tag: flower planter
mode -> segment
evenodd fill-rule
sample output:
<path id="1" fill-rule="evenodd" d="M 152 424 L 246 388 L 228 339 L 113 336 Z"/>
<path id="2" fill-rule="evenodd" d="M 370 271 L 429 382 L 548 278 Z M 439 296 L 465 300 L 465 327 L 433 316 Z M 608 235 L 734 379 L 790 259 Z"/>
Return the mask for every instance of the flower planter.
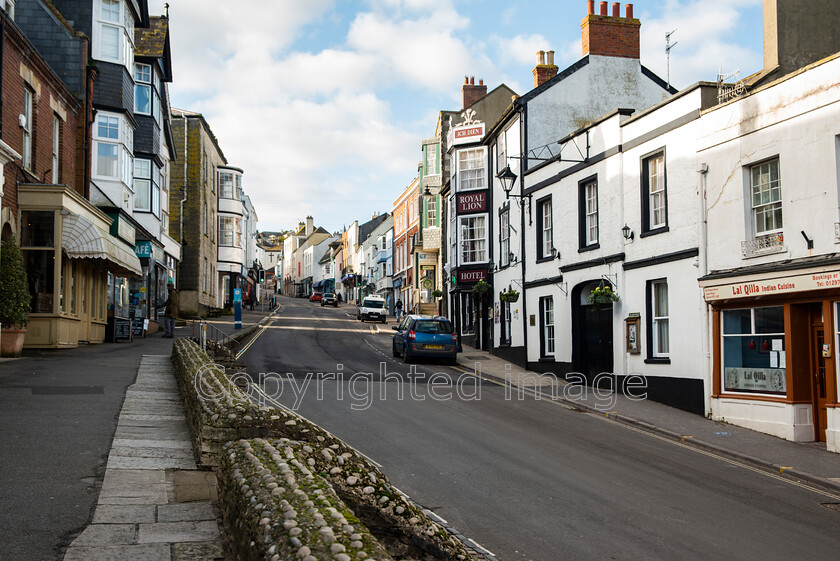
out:
<path id="1" fill-rule="evenodd" d="M 501 296 L 501 300 L 507 302 L 511 303 L 519 301 L 518 300 L 520 295 L 517 291 L 516 293 L 503 293 Z"/>
<path id="2" fill-rule="evenodd" d="M 26 331 L 26 329 L 5 329 L 5 328 L 0 331 L 0 356 L 5 357 L 17 357 L 21 355 Z"/>

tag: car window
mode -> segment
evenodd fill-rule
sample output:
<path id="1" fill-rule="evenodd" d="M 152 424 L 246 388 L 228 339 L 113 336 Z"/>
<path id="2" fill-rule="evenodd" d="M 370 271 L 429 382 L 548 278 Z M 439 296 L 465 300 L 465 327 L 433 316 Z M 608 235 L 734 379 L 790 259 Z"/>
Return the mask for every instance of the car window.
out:
<path id="1" fill-rule="evenodd" d="M 450 322 L 441 320 L 418 320 L 413 327 L 416 332 L 433 334 L 438 333 L 444 333 L 449 334 L 453 332 L 452 326 Z"/>
<path id="2" fill-rule="evenodd" d="M 382 308 L 384 305 L 384 301 L 380 300 L 366 299 L 363 302 L 363 307 L 367 308 L 378 309 Z"/>
<path id="3" fill-rule="evenodd" d="M 409 322 L 410 322 L 410 319 L 411 318 L 407 317 L 403 319 L 398 328 L 401 331 L 406 329 Z"/>

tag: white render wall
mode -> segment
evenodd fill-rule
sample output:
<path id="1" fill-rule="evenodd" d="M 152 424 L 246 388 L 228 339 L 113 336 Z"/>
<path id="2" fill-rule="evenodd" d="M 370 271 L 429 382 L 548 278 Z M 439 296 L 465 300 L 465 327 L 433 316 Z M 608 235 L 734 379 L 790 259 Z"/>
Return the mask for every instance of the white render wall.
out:
<path id="1" fill-rule="evenodd" d="M 840 250 L 835 239 L 835 224 L 838 220 L 838 139 L 840 116 L 840 59 L 836 58 L 805 72 L 795 74 L 780 83 L 744 98 L 710 110 L 703 115 L 698 157 L 709 166 L 706 189 L 709 202 L 709 230 L 716 234 L 709 239 L 710 270 L 718 270 L 809 256 L 802 230 L 814 241 L 814 255 L 832 253 Z M 742 257 L 740 242 L 753 236 L 749 203 L 749 165 L 778 156 L 780 168 L 785 253 L 747 259 Z"/>
<path id="2" fill-rule="evenodd" d="M 641 62 L 637 59 L 595 55 L 589 55 L 589 63 L 559 82 L 528 101 L 527 146 L 529 150 L 558 140 L 618 108 L 625 107 L 634 100 L 630 107 L 640 109 L 651 106 L 663 100 L 668 94 L 662 87 L 641 73 Z M 530 118 L 531 114 L 539 118 Z"/>

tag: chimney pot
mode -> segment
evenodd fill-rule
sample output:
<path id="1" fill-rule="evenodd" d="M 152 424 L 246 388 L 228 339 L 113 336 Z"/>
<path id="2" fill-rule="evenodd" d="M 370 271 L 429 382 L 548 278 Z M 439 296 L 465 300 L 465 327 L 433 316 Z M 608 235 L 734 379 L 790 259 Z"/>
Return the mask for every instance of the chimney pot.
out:
<path id="1" fill-rule="evenodd" d="M 540 65 L 544 65 L 545 63 L 545 51 L 541 50 L 537 52 L 537 64 Z"/>
<path id="2" fill-rule="evenodd" d="M 607 16 L 607 10 L 608 2 L 606 1 L 601 1 L 599 5 L 600 13 L 601 16 Z"/>
<path id="3" fill-rule="evenodd" d="M 546 52 L 546 64 L 551 66 L 554 65 L 554 52 L 555 51 L 551 50 Z"/>
<path id="4" fill-rule="evenodd" d="M 587 0 L 587 14 L 592 16 L 595 12 L 594 11 L 594 6 L 595 0 Z"/>
<path id="5" fill-rule="evenodd" d="M 479 79 L 479 86 L 483 86 L 484 84 L 483 79 Z"/>
<path id="6" fill-rule="evenodd" d="M 628 19 L 633 19 L 633 4 L 626 4 L 625 7 L 625 17 Z"/>
<path id="7" fill-rule="evenodd" d="M 616 2 L 614 2 L 612 6 L 612 17 L 616 17 L 616 18 L 620 17 L 620 3 Z"/>
<path id="8" fill-rule="evenodd" d="M 469 84 L 469 80 L 468 76 L 465 76 L 464 84 L 467 85 Z"/>
<path id="9" fill-rule="evenodd" d="M 474 85 L 474 76 L 471 76 L 470 79 L 470 85 Z"/>

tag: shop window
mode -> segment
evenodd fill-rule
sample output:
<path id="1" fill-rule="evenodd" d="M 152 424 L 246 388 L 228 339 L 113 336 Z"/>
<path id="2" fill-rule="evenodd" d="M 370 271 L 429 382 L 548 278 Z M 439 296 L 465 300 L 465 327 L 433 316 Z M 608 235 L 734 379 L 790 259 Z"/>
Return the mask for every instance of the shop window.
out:
<path id="1" fill-rule="evenodd" d="M 32 313 L 53 313 L 54 283 L 54 270 L 55 260 L 53 251 L 26 250 L 22 252 L 24 264 L 27 272 L 27 278 L 31 299 L 30 309 Z"/>
<path id="2" fill-rule="evenodd" d="M 475 332 L 475 313 L 473 297 L 471 293 L 467 293 L 461 295 L 461 305 L 462 321 L 461 323 L 463 335 L 473 335 Z"/>
<path id="3" fill-rule="evenodd" d="M 21 247 L 54 248 L 54 221 L 55 213 L 52 211 L 22 211 L 21 216 L 22 229 L 21 242 Z"/>
<path id="4" fill-rule="evenodd" d="M 723 382 L 724 391 L 729 392 L 786 395 L 786 364 L 784 318 L 784 306 L 728 310 L 722 312 Z"/>

